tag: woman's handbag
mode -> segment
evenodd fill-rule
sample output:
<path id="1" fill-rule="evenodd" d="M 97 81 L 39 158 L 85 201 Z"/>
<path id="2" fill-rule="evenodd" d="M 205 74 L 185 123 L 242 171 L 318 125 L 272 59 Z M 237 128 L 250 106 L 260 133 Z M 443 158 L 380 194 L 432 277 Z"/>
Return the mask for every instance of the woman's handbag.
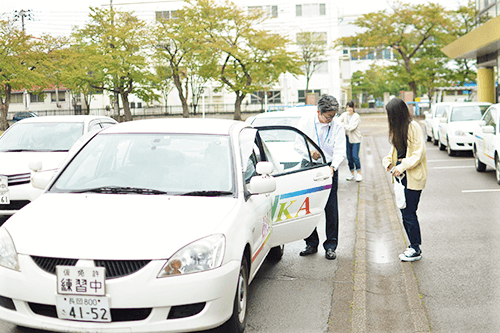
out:
<path id="1" fill-rule="evenodd" d="M 402 179 L 403 179 L 405 175 L 403 174 L 399 177 L 394 177 L 394 191 L 396 203 L 396 206 L 400 209 L 404 209 L 406 208 L 405 187 L 402 183 Z"/>

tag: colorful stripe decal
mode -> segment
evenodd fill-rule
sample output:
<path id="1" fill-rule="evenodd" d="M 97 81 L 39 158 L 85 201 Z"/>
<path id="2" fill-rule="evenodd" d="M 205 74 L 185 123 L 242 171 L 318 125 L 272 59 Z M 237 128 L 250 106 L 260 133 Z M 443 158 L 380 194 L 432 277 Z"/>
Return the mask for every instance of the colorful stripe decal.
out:
<path id="1" fill-rule="evenodd" d="M 255 253 L 252 258 L 252 264 L 256 258 L 262 250 L 264 246 L 268 241 L 271 235 L 271 232 L 269 232 L 267 236 L 259 248 Z"/>
<path id="2" fill-rule="evenodd" d="M 332 185 L 333 184 L 327 184 L 329 185 L 321 186 L 317 187 L 303 190 L 289 193 L 285 194 L 283 194 L 280 196 L 280 200 L 282 199 L 286 199 L 311 193 L 312 193 L 329 189 L 331 189 Z"/>

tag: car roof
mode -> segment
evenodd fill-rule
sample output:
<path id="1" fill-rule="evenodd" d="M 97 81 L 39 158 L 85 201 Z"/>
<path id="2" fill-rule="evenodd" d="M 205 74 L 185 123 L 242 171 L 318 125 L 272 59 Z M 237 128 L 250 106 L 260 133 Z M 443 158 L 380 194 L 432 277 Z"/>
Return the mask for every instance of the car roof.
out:
<path id="1" fill-rule="evenodd" d="M 293 107 L 280 111 L 267 112 L 261 113 L 255 116 L 255 118 L 269 118 L 286 117 L 284 118 L 291 117 L 301 117 L 305 114 L 309 112 L 314 112 L 318 111 L 317 106 L 311 105 L 307 105 L 305 106 L 301 106 Z"/>
<path id="2" fill-rule="evenodd" d="M 113 119 L 107 116 L 85 115 L 62 115 L 60 116 L 42 116 L 26 118 L 19 121 L 16 123 L 40 123 L 55 122 L 59 123 L 70 122 L 86 122 L 90 121 L 94 119 Z"/>
<path id="3" fill-rule="evenodd" d="M 436 103 L 436 106 L 448 105 L 451 106 L 461 106 L 480 105 L 490 105 L 493 103 L 487 102 L 439 102 L 441 103 Z"/>
<path id="4" fill-rule="evenodd" d="M 225 135 L 229 135 L 233 127 L 248 127 L 248 125 L 240 121 L 225 119 L 203 118 L 157 118 L 153 119 L 148 119 L 125 122 L 107 128 L 100 133 L 104 134 L 121 133 L 168 133 L 191 134 L 202 134 Z"/>

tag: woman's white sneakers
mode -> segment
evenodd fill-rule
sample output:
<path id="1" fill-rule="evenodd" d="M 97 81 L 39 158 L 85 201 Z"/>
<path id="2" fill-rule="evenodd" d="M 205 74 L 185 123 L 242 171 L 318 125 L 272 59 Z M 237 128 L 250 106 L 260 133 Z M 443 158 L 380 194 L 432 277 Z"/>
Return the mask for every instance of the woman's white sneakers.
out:
<path id="1" fill-rule="evenodd" d="M 346 178 L 347 181 L 351 181 L 355 179 L 353 178 L 355 178 L 353 174 L 349 174 Z"/>
<path id="2" fill-rule="evenodd" d="M 421 251 L 420 249 L 418 252 L 414 249 L 415 248 L 409 247 L 403 252 L 405 253 L 400 254 L 399 257 L 401 261 L 410 262 L 419 260 L 422 258 Z"/>
<path id="3" fill-rule="evenodd" d="M 361 173 L 357 173 L 356 177 L 356 181 L 359 182 L 363 181 L 362 180 L 362 176 Z"/>

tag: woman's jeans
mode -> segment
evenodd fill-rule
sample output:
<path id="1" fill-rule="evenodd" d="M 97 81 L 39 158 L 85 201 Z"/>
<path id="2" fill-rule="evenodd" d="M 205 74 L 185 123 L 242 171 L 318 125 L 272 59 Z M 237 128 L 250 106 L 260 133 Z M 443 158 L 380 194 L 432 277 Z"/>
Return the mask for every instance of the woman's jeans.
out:
<path id="1" fill-rule="evenodd" d="M 360 160 L 359 157 L 360 143 L 350 143 L 349 141 L 349 137 L 346 136 L 346 151 L 349 168 L 350 171 L 359 170 L 357 171 L 361 170 Z"/>
<path id="2" fill-rule="evenodd" d="M 416 212 L 417 210 L 422 190 L 412 190 L 407 188 L 407 178 L 406 176 L 402 179 L 402 183 L 405 187 L 406 208 L 401 210 L 404 228 L 405 228 L 411 247 L 418 251 L 420 250 L 421 240 L 421 236 L 419 224 Z"/>

